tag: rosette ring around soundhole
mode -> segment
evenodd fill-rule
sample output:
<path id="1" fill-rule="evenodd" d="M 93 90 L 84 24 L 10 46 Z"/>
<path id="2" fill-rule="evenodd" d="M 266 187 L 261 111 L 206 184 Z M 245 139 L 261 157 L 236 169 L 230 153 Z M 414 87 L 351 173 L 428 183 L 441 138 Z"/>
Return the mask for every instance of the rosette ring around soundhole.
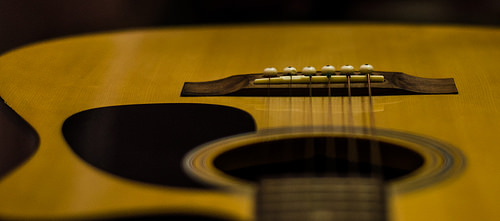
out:
<path id="1" fill-rule="evenodd" d="M 383 179 L 390 192 L 397 193 L 406 192 L 428 186 L 459 174 L 465 166 L 465 158 L 459 150 L 448 144 L 435 139 L 418 135 L 397 131 L 373 128 L 369 135 L 366 128 L 324 127 L 308 128 L 287 128 L 264 130 L 217 140 L 198 147 L 186 155 L 183 164 L 185 171 L 194 178 L 203 182 L 219 187 L 236 191 L 251 192 L 255 190 L 258 179 L 270 176 L 291 175 L 320 175 L 349 176 L 352 163 L 356 164 L 357 172 L 361 176 L 369 176 L 374 167 L 370 160 L 370 142 L 378 143 L 381 159 L 380 168 Z M 354 141 L 358 153 L 357 162 L 349 162 L 347 150 L 349 140 Z"/>

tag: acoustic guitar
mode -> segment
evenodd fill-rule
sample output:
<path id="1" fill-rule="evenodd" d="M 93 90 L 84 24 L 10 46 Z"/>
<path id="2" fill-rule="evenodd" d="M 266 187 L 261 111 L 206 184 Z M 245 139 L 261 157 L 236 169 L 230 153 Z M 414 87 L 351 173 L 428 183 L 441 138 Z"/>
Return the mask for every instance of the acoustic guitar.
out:
<path id="1" fill-rule="evenodd" d="M 216 220 L 499 220 L 500 177 L 498 138 L 500 128 L 500 92 L 497 60 L 500 56 L 500 29 L 481 27 L 339 23 L 306 23 L 301 24 L 280 24 L 159 28 L 92 34 L 51 40 L 26 46 L 2 55 L 0 59 L 0 95 L 4 101 L 1 106 L 0 191 L 0 219 L 11 220 L 113 220 L 117 219 Z"/>

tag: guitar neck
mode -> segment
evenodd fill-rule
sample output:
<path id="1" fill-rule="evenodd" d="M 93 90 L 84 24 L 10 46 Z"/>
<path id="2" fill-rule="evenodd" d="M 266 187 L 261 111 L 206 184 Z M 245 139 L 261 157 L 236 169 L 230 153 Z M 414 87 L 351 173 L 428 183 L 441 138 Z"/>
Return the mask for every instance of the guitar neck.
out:
<path id="1" fill-rule="evenodd" d="M 270 178 L 262 179 L 260 183 L 256 201 L 257 215 L 259 221 L 278 220 L 298 221 L 302 220 L 323 221 L 345 220 L 360 221 L 381 221 L 386 220 L 386 204 L 384 186 L 382 180 L 375 178 L 347 177 L 330 177 L 296 177 Z"/>

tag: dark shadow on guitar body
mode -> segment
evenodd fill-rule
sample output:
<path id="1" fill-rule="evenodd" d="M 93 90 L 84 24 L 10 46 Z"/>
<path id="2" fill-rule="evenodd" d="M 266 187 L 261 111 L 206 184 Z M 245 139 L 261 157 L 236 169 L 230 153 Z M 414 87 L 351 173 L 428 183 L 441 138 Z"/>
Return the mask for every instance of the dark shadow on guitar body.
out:
<path id="1" fill-rule="evenodd" d="M 0 179 L 28 160 L 37 151 L 39 144 L 39 137 L 36 131 L 23 119 L 6 104 L 3 99 L 0 98 Z"/>
<path id="2" fill-rule="evenodd" d="M 97 108 L 77 113 L 66 120 L 63 126 L 63 134 L 72 150 L 85 161 L 94 166 L 115 175 L 138 181 L 168 186 L 208 188 L 208 186 L 192 179 L 183 171 L 182 160 L 185 154 L 201 144 L 224 137 L 256 130 L 255 122 L 251 115 L 241 110 L 226 106 L 203 104 L 143 104 Z"/>

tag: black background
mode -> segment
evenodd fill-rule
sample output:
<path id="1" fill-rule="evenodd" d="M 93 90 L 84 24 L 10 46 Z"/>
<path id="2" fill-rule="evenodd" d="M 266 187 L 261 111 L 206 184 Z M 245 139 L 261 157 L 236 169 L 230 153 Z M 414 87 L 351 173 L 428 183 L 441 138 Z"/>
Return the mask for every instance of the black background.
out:
<path id="1" fill-rule="evenodd" d="M 315 21 L 359 21 L 380 22 L 458 24 L 463 25 L 477 25 L 498 26 L 500 22 L 500 1 L 496 0 L 358 0 L 347 1 L 303 0 L 205 0 L 201 1 L 193 0 L 70 0 L 0 0 L 0 53 L 4 53 L 9 50 L 36 41 L 57 37 L 90 32 L 141 27 L 217 24 L 235 23 L 239 24 L 264 22 Z"/>

